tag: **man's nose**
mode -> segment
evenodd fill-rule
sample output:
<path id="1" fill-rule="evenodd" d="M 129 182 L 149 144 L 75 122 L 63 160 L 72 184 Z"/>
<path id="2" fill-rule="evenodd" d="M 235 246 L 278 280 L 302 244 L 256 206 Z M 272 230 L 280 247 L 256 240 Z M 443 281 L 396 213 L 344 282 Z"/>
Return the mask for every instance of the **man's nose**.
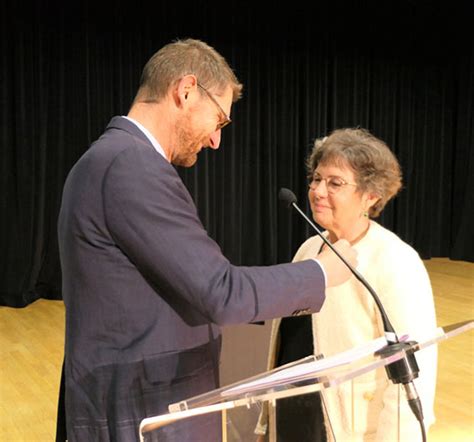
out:
<path id="1" fill-rule="evenodd" d="M 221 129 L 218 129 L 210 135 L 209 143 L 209 147 L 213 149 L 218 149 L 220 144 L 221 138 Z"/>

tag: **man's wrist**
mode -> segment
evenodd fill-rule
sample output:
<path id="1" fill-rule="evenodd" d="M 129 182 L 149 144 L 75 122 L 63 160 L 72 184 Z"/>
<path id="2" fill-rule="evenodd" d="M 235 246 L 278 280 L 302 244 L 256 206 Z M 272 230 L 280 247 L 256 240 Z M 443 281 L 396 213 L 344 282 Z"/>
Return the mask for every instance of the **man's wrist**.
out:
<path id="1" fill-rule="evenodd" d="M 318 259 L 312 258 L 319 266 L 323 274 L 324 278 L 324 286 L 326 289 L 327 285 L 327 277 L 326 272 L 324 268 Z"/>

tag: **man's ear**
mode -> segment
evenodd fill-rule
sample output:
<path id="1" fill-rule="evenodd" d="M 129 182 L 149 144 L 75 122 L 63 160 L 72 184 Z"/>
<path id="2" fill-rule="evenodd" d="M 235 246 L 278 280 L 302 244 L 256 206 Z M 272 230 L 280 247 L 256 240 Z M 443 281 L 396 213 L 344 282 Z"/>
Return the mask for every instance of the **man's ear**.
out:
<path id="1" fill-rule="evenodd" d="M 190 94 L 197 91 L 197 78 L 192 74 L 188 74 L 183 77 L 179 80 L 175 89 L 175 93 L 176 93 L 175 97 L 179 104 L 184 106 L 190 98 Z"/>

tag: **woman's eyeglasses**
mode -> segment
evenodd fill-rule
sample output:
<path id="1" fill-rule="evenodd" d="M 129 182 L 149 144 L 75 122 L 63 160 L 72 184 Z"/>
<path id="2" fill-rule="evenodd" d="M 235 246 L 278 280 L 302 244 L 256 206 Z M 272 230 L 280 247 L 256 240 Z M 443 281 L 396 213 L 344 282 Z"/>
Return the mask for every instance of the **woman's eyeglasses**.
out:
<path id="1" fill-rule="evenodd" d="M 344 186 L 349 185 L 357 187 L 358 184 L 345 181 L 342 177 L 334 176 L 323 178 L 319 175 L 315 175 L 309 185 L 309 189 L 314 191 L 318 188 L 322 181 L 324 181 L 327 189 L 328 193 L 334 194 L 340 191 Z"/>

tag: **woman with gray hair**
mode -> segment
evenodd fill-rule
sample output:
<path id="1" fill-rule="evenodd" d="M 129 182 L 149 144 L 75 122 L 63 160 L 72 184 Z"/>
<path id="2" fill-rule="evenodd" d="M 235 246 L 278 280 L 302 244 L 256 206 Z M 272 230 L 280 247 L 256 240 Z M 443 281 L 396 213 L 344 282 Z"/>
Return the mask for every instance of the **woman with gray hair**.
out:
<path id="1" fill-rule="evenodd" d="M 380 215 L 388 201 L 398 193 L 402 185 L 401 171 L 397 159 L 385 143 L 366 130 L 345 128 L 333 131 L 329 136 L 316 141 L 307 162 L 309 177 L 308 197 L 314 221 L 325 229 L 324 235 L 332 243 L 344 237 L 358 252 L 358 270 L 377 293 L 397 333 L 409 335 L 411 339 L 421 342 L 434 335 L 436 328 L 436 315 L 430 281 L 422 260 L 413 248 L 373 219 Z M 276 409 L 277 442 L 290 441 L 415 441 L 422 438 L 419 424 L 404 398 L 400 397 L 400 426 L 398 422 L 399 385 L 393 384 L 387 377 L 386 370 L 382 367 L 356 378 L 353 383 L 347 382 L 324 391 L 322 408 L 319 394 L 315 393 L 279 400 Z M 326 291 L 326 300 L 320 312 L 311 315 L 273 320 L 268 370 L 312 354 L 321 354 L 327 357 L 352 348 L 384 335 L 384 326 L 379 312 L 370 292 L 353 276 L 348 282 Z M 435 421 L 433 408 L 436 383 L 437 349 L 433 346 L 415 353 L 420 372 L 415 382 L 423 407 L 425 429 Z M 301 261 L 327 247 L 319 236 L 313 236 L 303 243 L 294 257 L 294 261 Z M 265 435 L 268 421 L 268 410 L 263 410 L 256 432 Z"/>

